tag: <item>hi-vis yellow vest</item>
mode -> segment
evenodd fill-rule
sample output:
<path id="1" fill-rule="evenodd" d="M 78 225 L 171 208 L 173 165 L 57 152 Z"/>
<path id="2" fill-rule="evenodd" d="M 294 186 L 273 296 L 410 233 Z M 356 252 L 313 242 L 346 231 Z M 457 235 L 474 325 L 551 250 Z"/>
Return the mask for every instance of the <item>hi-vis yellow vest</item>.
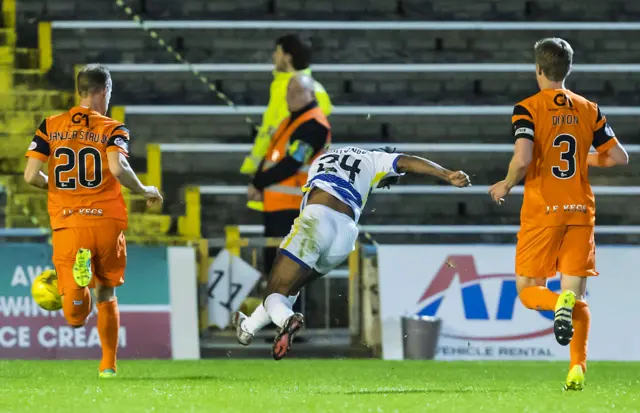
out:
<path id="1" fill-rule="evenodd" d="M 265 156 L 266 152 L 276 130 L 281 123 L 289 114 L 286 101 L 286 92 L 289 81 L 297 72 L 273 72 L 274 78 L 270 88 L 270 97 L 267 109 L 264 113 L 262 123 L 256 137 L 250 154 L 245 159 L 241 168 L 241 173 L 249 175 L 254 175 L 261 161 Z M 316 99 L 324 114 L 328 117 L 333 109 L 332 103 L 328 93 L 320 83 L 315 81 L 315 91 Z M 311 76 L 311 69 L 306 69 L 298 72 Z"/>
<path id="2" fill-rule="evenodd" d="M 319 152 L 316 156 L 309 160 L 292 176 L 282 181 L 264 189 L 263 195 L 264 211 L 269 212 L 294 209 L 299 209 L 303 198 L 302 187 L 307 181 L 309 166 L 321 153 Z M 330 129 L 329 122 L 320 107 L 315 107 L 302 114 L 291 123 L 290 116 L 284 119 L 274 134 L 266 154 L 265 160 L 263 164 L 263 170 L 267 170 L 273 167 L 285 157 L 290 143 L 290 138 L 294 131 L 303 123 L 311 119 L 315 119 L 319 123 Z M 329 145 L 331 141 L 331 133 L 328 131 L 325 146 Z"/>

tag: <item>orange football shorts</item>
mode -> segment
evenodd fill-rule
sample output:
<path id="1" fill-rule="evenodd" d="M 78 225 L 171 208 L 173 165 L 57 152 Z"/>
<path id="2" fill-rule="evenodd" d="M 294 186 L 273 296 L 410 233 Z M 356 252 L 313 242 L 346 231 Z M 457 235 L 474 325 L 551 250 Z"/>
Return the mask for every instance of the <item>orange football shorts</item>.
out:
<path id="1" fill-rule="evenodd" d="M 106 287 L 117 287 L 123 284 L 126 264 L 126 242 L 123 230 L 124 226 L 120 221 L 105 219 L 103 223 L 96 226 L 61 228 L 53 231 L 52 239 L 53 251 L 53 261 L 58 277 L 58 287 L 60 294 L 64 294 L 66 290 L 79 289 L 73 277 L 73 269 L 77 251 L 81 248 L 92 250 L 92 266 L 93 278 L 88 288 L 95 288 L 96 281 Z"/>
<path id="2" fill-rule="evenodd" d="M 550 278 L 555 276 L 557 272 L 567 275 L 576 276 L 597 276 L 599 272 L 595 271 L 595 249 L 594 226 L 558 226 L 556 227 L 541 227 L 521 228 L 518 234 L 518 240 L 516 248 L 516 274 L 523 276 L 535 278 Z"/>

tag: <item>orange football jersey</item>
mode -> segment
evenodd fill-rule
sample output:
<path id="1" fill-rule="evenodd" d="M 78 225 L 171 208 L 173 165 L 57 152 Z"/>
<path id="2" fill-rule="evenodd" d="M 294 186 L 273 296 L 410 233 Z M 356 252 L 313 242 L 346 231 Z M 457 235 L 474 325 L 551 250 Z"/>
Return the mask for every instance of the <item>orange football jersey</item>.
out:
<path id="1" fill-rule="evenodd" d="M 103 218 L 113 219 L 127 223 L 127 213 L 119 182 L 111 173 L 108 166 L 107 152 L 116 150 L 128 156 L 129 131 L 123 124 L 84 107 L 75 107 L 67 112 L 46 118 L 37 130 L 25 156 L 48 162 L 48 208 L 52 229 L 98 225 Z"/>
<path id="2" fill-rule="evenodd" d="M 542 227 L 566 225 L 595 225 L 595 200 L 588 178 L 587 156 L 592 145 L 599 152 L 603 152 L 618 144 L 614 133 L 596 104 L 566 89 L 546 89 L 520 102 L 514 107 L 512 119 L 513 132 L 516 139 L 525 138 L 534 141 L 533 158 L 525 177 L 524 198 L 521 214 L 521 226 Z"/>

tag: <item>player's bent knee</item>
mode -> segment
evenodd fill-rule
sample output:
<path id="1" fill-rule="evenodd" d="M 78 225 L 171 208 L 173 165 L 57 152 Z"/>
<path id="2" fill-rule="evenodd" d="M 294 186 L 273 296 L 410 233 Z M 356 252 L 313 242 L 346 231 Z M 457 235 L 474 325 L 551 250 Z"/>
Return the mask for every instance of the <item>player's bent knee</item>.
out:
<path id="1" fill-rule="evenodd" d="M 545 287 L 546 283 L 546 278 L 533 278 L 521 276 L 516 276 L 516 286 L 519 299 L 524 306 L 529 309 L 538 310 L 539 301 L 536 294 L 540 289 Z"/>
<path id="2" fill-rule="evenodd" d="M 115 298 L 115 287 L 111 287 L 98 284 L 96 287 L 96 299 L 98 303 L 104 302 L 111 301 Z"/>
<path id="3" fill-rule="evenodd" d="M 586 295 L 586 289 L 587 281 L 588 277 L 582 276 L 576 276 L 564 273 L 561 273 L 561 289 L 564 291 L 569 290 L 574 292 L 577 300 L 585 301 Z"/>
<path id="4" fill-rule="evenodd" d="M 528 287 L 545 286 L 546 284 L 546 278 L 538 278 L 528 277 L 520 275 L 516 275 L 516 288 L 519 295 L 524 289 Z"/>
<path id="5" fill-rule="evenodd" d="M 84 326 L 89 315 L 91 310 L 91 306 L 78 306 L 78 308 L 71 311 L 64 311 L 64 316 L 69 326 L 73 328 L 80 328 Z"/>

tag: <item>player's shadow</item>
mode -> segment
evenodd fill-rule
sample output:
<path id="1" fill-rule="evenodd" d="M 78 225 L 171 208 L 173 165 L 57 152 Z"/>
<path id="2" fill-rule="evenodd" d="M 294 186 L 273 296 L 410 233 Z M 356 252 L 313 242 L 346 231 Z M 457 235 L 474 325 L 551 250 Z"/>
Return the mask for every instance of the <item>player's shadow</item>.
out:
<path id="1" fill-rule="evenodd" d="M 241 378 L 243 379 L 214 375 L 189 375 L 187 376 L 156 376 L 124 377 L 118 377 L 117 381 L 179 381 L 205 381 L 228 382 L 248 382 L 257 381 L 254 379 L 249 379 Z"/>

